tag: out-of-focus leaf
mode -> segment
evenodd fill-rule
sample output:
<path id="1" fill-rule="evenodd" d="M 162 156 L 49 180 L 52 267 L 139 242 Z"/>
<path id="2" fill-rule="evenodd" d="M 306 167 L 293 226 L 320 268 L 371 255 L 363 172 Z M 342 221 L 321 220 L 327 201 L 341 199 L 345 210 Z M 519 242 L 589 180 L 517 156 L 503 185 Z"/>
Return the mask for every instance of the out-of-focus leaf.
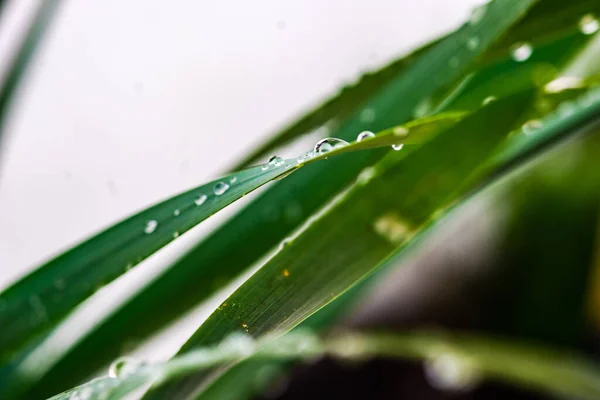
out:
<path id="1" fill-rule="evenodd" d="M 32 58 L 50 23 L 61 2 L 60 0 L 46 0 L 40 2 L 29 25 L 22 42 L 17 49 L 16 53 L 9 61 L 5 74 L 2 78 L 0 90 L 0 142 L 4 133 L 6 121 L 13 96 Z M 7 6 L 4 4 L 0 3 L 1 12 Z"/>
<path id="2" fill-rule="evenodd" d="M 86 341 L 81 350 L 87 353 L 102 344 L 113 343 L 112 352 L 120 348 L 118 341 L 135 339 L 135 332 L 147 333 L 147 327 L 161 325 L 205 297 L 216 288 L 200 291 L 198 286 L 210 276 L 210 282 L 227 281 L 245 269 L 277 244 L 304 220 L 350 183 L 362 169 L 378 160 L 385 152 L 360 152 L 329 160 L 330 168 L 324 170 L 310 165 L 276 185 L 206 239 L 177 264 L 156 279 L 123 307 L 109 323 L 103 333 Z M 385 87 L 373 94 L 365 105 L 375 117 L 373 121 L 366 121 L 356 112 L 331 135 L 347 140 L 353 139 L 363 130 L 379 131 L 412 119 L 418 104 L 424 99 L 451 85 L 471 67 L 492 43 L 525 14 L 527 10 L 535 1 L 514 2 L 505 0 L 498 0 L 489 4 L 483 18 L 476 23 L 468 24 L 443 40 L 409 66 L 403 74 L 391 80 Z M 122 330 L 122 324 L 127 323 L 134 318 L 136 322 L 131 324 L 135 331 L 127 337 L 119 335 L 107 340 L 110 331 Z M 68 379 L 48 379 L 45 384 L 54 387 L 68 383 Z M 78 372 L 84 373 L 83 369 L 68 366 L 67 371 L 77 371 L 68 376 L 76 380 Z M 158 300 L 168 297 L 170 302 Z M 320 190 L 312 190 L 317 185 Z"/>
<path id="3" fill-rule="evenodd" d="M 196 350 L 165 363 L 138 369 L 128 376 L 99 379 L 54 397 L 49 400 L 66 400 L 78 395 L 88 399 L 121 399 L 144 385 L 158 386 L 175 378 L 182 377 L 207 368 L 229 363 L 235 360 L 251 358 L 263 361 L 274 360 L 278 361 L 304 359 L 321 355 L 328 355 L 350 360 L 376 356 L 424 361 L 432 374 L 444 374 L 437 366 L 444 361 L 452 362 L 459 370 L 461 380 L 456 384 L 473 384 L 485 379 L 526 387 L 545 393 L 589 400 L 597 399 L 600 394 L 600 368 L 588 360 L 569 351 L 492 338 L 452 334 L 448 332 L 435 333 L 415 331 L 407 333 L 378 333 L 344 334 L 325 340 L 320 340 L 311 333 L 291 333 L 273 341 L 268 339 L 255 342 L 248 338 L 240 337 L 227 339 L 220 346 Z M 229 342 L 237 341 L 233 347 Z"/>

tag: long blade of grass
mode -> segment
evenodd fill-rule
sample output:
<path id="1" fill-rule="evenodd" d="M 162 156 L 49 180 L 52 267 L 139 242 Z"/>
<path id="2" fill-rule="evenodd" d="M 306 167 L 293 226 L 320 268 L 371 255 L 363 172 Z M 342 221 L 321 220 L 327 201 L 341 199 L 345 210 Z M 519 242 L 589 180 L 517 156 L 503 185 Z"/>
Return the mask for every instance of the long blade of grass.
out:
<path id="1" fill-rule="evenodd" d="M 5 355 L 40 330 L 51 325 L 82 300 L 94 292 L 101 285 L 114 279 L 162 247 L 227 205 L 268 182 L 287 174 L 309 163 L 355 150 L 375 148 L 398 143 L 414 144 L 422 142 L 462 116 L 461 112 L 418 121 L 401 129 L 403 135 L 398 137 L 391 128 L 367 140 L 331 150 L 327 155 L 312 152 L 308 157 L 288 160 L 276 159 L 267 164 L 246 169 L 192 189 L 149 208 L 113 226 L 47 263 L 0 294 L 0 302 L 3 306 L 3 312 L 0 316 L 0 325 L 4 326 L 0 334 L 0 344 Z"/>
<path id="2" fill-rule="evenodd" d="M 534 155 L 544 152 L 549 147 L 566 138 L 583 133 L 597 132 L 598 123 L 594 124 L 600 114 L 600 89 L 595 89 L 583 94 L 575 101 L 571 101 L 573 114 L 566 115 L 559 109 L 540 121 L 541 127 L 537 131 L 512 135 L 494 154 L 486 165 L 476 175 L 478 180 L 472 180 L 471 188 L 479 182 L 483 183 L 491 181 L 501 173 L 525 162 Z M 397 268 L 400 259 L 427 236 L 419 235 L 416 240 L 411 240 L 409 246 L 399 248 L 393 256 L 388 258 L 365 279 L 302 323 L 299 328 L 308 327 L 312 329 L 320 329 L 331 324 L 344 311 L 354 304 L 375 279 L 379 279 L 392 268 Z M 284 368 L 278 363 L 262 363 L 244 361 L 219 376 L 197 399 L 210 400 L 226 396 L 237 399 L 250 398 L 255 391 L 256 372 L 263 367 L 273 369 Z M 436 224 L 429 224 L 426 228 L 425 233 L 435 229 Z M 500 198 L 504 199 L 506 195 L 501 193 Z"/>
<path id="3" fill-rule="evenodd" d="M 217 211 L 251 191 L 272 180 L 283 176 L 311 163 L 354 150 L 372 149 L 397 143 L 412 144 L 422 143 L 460 119 L 465 113 L 450 113 L 412 122 L 404 127 L 386 130 L 371 138 L 322 153 L 311 152 L 306 156 L 287 160 L 275 159 L 265 165 L 253 167 L 211 182 L 188 191 L 149 208 L 106 230 L 51 261 L 0 294 L 0 301 L 4 308 L 0 318 L 3 329 L 0 333 L 0 342 L 6 355 L 31 338 L 35 337 L 35 333 L 54 324 L 74 306 L 97 290 L 99 285 L 117 277 L 137 263 Z M 23 384 L 10 376 L 14 362 L 3 368 L 0 381 L 6 385 L 3 390 L 12 390 L 7 382 Z M 403 132 L 400 137 L 395 132 Z"/>
<path id="4" fill-rule="evenodd" d="M 106 327 L 111 332 L 122 330 L 123 321 L 129 321 L 132 311 L 141 317 L 150 310 L 152 318 L 136 318 L 135 331 L 142 331 L 153 324 L 164 323 L 207 296 L 207 291 L 198 289 L 206 279 L 228 279 L 246 268 L 276 244 L 299 224 L 306 216 L 311 214 L 335 194 L 353 180 L 361 169 L 379 159 L 383 152 L 342 156 L 337 160 L 330 160 L 331 171 L 308 167 L 280 183 L 212 235 L 177 264 L 140 293 Z M 489 5 L 484 17 L 478 23 L 467 25 L 441 42 L 407 69 L 403 75 L 394 79 L 365 105 L 376 114 L 375 121 L 367 123 L 361 119 L 359 113 L 354 113 L 351 119 L 341 126 L 335 135 L 345 139 L 354 138 L 358 132 L 367 129 L 377 131 L 410 119 L 417 104 L 424 98 L 451 84 L 472 65 L 491 43 L 524 14 L 534 1 L 515 3 L 507 1 L 496 1 Z M 93 351 L 96 342 L 105 340 L 96 336 L 82 346 L 84 352 Z M 466 41 L 476 36 L 479 44 L 474 48 L 468 47 Z M 327 182 L 317 191 L 313 191 L 314 182 Z M 156 302 L 162 296 L 168 296 L 173 302 Z M 264 215 L 276 215 L 275 219 L 263 218 Z M 51 379 L 48 383 L 57 384 L 57 379 Z M 127 340 L 122 336 L 117 335 L 118 340 Z M 120 346 L 115 342 L 115 350 Z"/>
<path id="5" fill-rule="evenodd" d="M 404 157 L 393 152 L 379 162 L 370 181 L 357 183 L 325 209 L 317 219 L 309 222 L 264 265 L 226 300 L 202 325 L 179 352 L 184 353 L 195 347 L 219 342 L 230 332 L 245 331 L 257 336 L 289 330 L 352 286 L 399 246 L 410 241 L 429 220 L 431 215 L 457 199 L 453 194 L 456 188 L 482 162 L 511 129 L 532 99 L 532 92 L 526 92 L 498 101 L 467 117 L 423 146 Z M 167 387 L 156 394 L 156 398 L 166 397 L 174 399 L 184 398 L 196 390 L 198 377 L 190 377 L 186 381 Z M 489 126 L 485 135 L 480 135 L 480 126 Z M 312 252 L 302 251 L 308 247 Z"/>
<path id="6" fill-rule="evenodd" d="M 346 360 L 359 360 L 376 357 L 407 359 L 425 363 L 431 374 L 443 374 L 442 370 L 435 368 L 443 361 L 453 362 L 457 369 L 456 384 L 473 384 L 485 379 L 529 388 L 542 393 L 592 400 L 600 397 L 600 368 L 585 358 L 568 350 L 543 347 L 539 345 L 471 335 L 455 334 L 448 332 L 417 331 L 402 333 L 345 333 L 322 341 L 309 331 L 289 334 L 275 340 L 268 338 L 256 341 L 244 336 L 232 337 L 224 341 L 218 346 L 199 349 L 162 364 L 133 369 L 121 376 L 99 379 L 54 397 L 50 400 L 66 400 L 78 395 L 90 400 L 98 398 L 120 399 L 144 386 L 156 387 L 175 378 L 181 378 L 204 369 L 247 359 L 284 361 L 307 359 L 327 355 Z"/>

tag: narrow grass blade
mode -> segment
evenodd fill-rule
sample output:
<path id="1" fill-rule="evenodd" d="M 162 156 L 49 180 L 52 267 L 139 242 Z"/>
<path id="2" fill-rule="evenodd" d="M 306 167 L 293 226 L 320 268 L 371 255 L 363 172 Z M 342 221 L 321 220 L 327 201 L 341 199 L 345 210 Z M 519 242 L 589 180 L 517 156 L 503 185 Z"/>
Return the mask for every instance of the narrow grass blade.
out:
<path id="1" fill-rule="evenodd" d="M 144 306 L 160 293 L 166 294 L 175 289 L 179 296 L 172 296 L 175 302 L 161 305 L 179 311 L 181 302 L 195 304 L 198 291 L 193 288 L 200 279 L 197 275 L 213 270 L 228 268 L 244 269 L 275 245 L 303 220 L 354 179 L 360 170 L 379 159 L 384 152 L 360 152 L 329 160 L 330 168 L 325 170 L 308 166 L 274 187 L 234 218 L 234 222 L 227 224 L 212 235 L 198 247 L 184 260 L 141 293 L 135 307 Z M 439 43 L 421 57 L 400 76 L 393 79 L 365 104 L 377 115 L 373 122 L 365 122 L 357 112 L 340 127 L 335 135 L 347 140 L 355 138 L 358 132 L 365 130 L 379 131 L 411 119 L 416 105 L 425 98 L 450 85 L 464 73 L 484 52 L 497 39 L 512 25 L 522 17 L 534 1 L 515 2 L 504 0 L 496 0 L 490 4 L 484 17 L 476 24 L 468 24 Z M 265 215 L 284 215 L 284 210 L 297 209 L 299 204 L 301 209 L 291 214 L 287 220 L 258 217 Z M 328 182 L 319 191 L 308 194 L 314 182 Z M 174 313 L 163 310 L 153 310 L 153 315 L 164 317 Z M 476 35 L 478 46 L 467 46 L 467 41 Z M 222 275 L 228 279 L 231 275 L 231 270 L 225 270 Z M 459 61 L 448 68 L 449 63 L 455 58 Z M 120 265 L 114 268 L 124 268 Z"/>
<path id="2" fill-rule="evenodd" d="M 289 330 L 351 287 L 398 247 L 409 242 L 428 221 L 432 214 L 456 200 L 452 193 L 492 151 L 511 129 L 531 101 L 533 93 L 527 92 L 498 101 L 467 117 L 420 148 L 405 157 L 392 153 L 379 162 L 371 180 L 359 182 L 343 194 L 285 243 L 279 251 L 220 306 L 188 341 L 179 353 L 184 353 L 196 347 L 217 343 L 230 332 L 245 331 L 257 336 Z M 184 398 L 195 390 L 198 378 L 191 377 L 184 381 L 165 388 L 152 398 L 168 397 L 174 399 Z M 480 135 L 480 126 L 489 126 L 485 135 Z M 311 247 L 311 252 L 302 251 Z"/>
<path id="3" fill-rule="evenodd" d="M 94 292 L 99 285 L 114 279 L 137 263 L 217 211 L 251 191 L 272 180 L 288 174 L 305 165 L 354 150 L 371 149 L 396 143 L 415 144 L 428 140 L 463 117 L 464 113 L 450 113 L 411 122 L 404 127 L 386 130 L 371 138 L 319 153 L 312 151 L 306 156 L 288 160 L 274 159 L 267 164 L 250 168 L 198 187 L 172 198 L 141 212 L 97 235 L 46 264 L 1 294 L 0 299 L 4 307 L 0 319 L 3 329 L 0 333 L 0 341 L 6 354 L 16 349 L 41 330 L 54 324 L 73 307 Z M 0 370 L 0 383 L 5 382 L 4 391 L 16 384 L 21 387 L 23 383 L 11 376 L 12 367 L 9 365 Z M 18 364 L 22 359 L 36 355 L 27 354 L 10 364 Z M 212 280 L 207 283 L 212 286 Z"/>
<path id="4" fill-rule="evenodd" d="M 323 340 L 308 332 L 291 333 L 275 340 L 267 338 L 255 342 L 251 339 L 243 337 L 231 337 L 216 347 L 199 349 L 162 364 L 142 368 L 128 376 L 100 379 L 51 398 L 50 400 L 67 400 L 79 395 L 91 400 L 99 398 L 120 399 L 145 385 L 155 387 L 176 378 L 184 377 L 207 368 L 214 367 L 249 358 L 264 361 L 279 361 L 298 360 L 327 355 L 346 360 L 359 360 L 376 357 L 407 359 L 425 363 L 432 374 L 444 372 L 436 368 L 443 361 L 451 362 L 458 368 L 456 384 L 475 384 L 482 380 L 489 380 L 530 388 L 538 392 L 588 400 L 596 399 L 600 394 L 600 368 L 582 356 L 566 350 L 544 347 L 534 344 L 478 336 L 454 334 L 447 332 L 415 331 L 403 333 L 347 333 Z"/>
<path id="5" fill-rule="evenodd" d="M 0 90 L 0 144 L 4 134 L 7 116 L 13 96 L 27 68 L 51 21 L 61 2 L 60 0 L 45 0 L 40 2 L 33 18 L 23 40 L 14 56 L 10 61 L 5 76 L 2 77 L 2 82 Z M 6 6 L 1 4 L 0 6 Z"/>

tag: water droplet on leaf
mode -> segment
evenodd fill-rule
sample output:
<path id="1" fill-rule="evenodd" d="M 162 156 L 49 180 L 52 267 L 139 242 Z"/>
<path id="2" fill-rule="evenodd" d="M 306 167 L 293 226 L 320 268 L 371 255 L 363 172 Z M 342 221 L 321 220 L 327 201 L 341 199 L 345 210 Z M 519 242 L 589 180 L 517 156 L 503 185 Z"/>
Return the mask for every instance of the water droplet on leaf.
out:
<path id="1" fill-rule="evenodd" d="M 221 182 L 219 182 L 215 184 L 213 190 L 215 195 L 219 196 L 223 194 L 229 189 L 229 185 L 227 183 Z"/>
<path id="2" fill-rule="evenodd" d="M 230 184 L 233 184 L 237 182 L 238 178 L 235 176 L 234 176 L 230 178 Z"/>
<path id="3" fill-rule="evenodd" d="M 276 156 L 273 156 L 269 159 L 268 164 L 277 167 L 282 165 L 286 162 L 280 157 Z"/>
<path id="4" fill-rule="evenodd" d="M 202 206 L 200 205 L 204 204 L 207 199 L 207 195 L 205 194 L 201 194 L 194 202 L 197 206 Z"/>
<path id="5" fill-rule="evenodd" d="M 135 359 L 130 357 L 121 357 L 111 363 L 108 374 L 110 377 L 123 379 L 128 377 L 138 372 L 146 364 Z"/>
<path id="6" fill-rule="evenodd" d="M 405 144 L 396 144 L 391 146 L 393 150 L 398 151 L 402 149 L 404 145 Z"/>
<path id="7" fill-rule="evenodd" d="M 365 139 L 375 137 L 375 135 L 373 132 L 369 131 L 364 131 L 360 133 L 359 134 L 357 137 L 357 142 L 360 142 Z"/>
<path id="8" fill-rule="evenodd" d="M 600 23 L 593 14 L 586 14 L 580 19 L 579 24 L 580 30 L 584 35 L 590 35 L 596 32 L 600 29 Z"/>
<path id="9" fill-rule="evenodd" d="M 156 229 L 158 225 L 158 222 L 155 220 L 149 220 L 146 224 L 144 231 L 147 234 L 152 234 Z"/>
<path id="10" fill-rule="evenodd" d="M 518 62 L 522 62 L 528 60 L 532 54 L 533 50 L 532 46 L 528 43 L 523 42 L 521 43 L 514 44 L 511 50 L 512 59 Z"/>
<path id="11" fill-rule="evenodd" d="M 316 143 L 313 151 L 317 154 L 323 154 L 331 151 L 338 148 L 348 145 L 348 142 L 340 139 L 334 138 L 324 138 Z"/>
<path id="12" fill-rule="evenodd" d="M 496 100 L 496 97 L 492 96 L 488 96 L 482 101 L 482 105 L 486 105 Z"/>
<path id="13" fill-rule="evenodd" d="M 180 215 L 180 211 L 179 209 L 175 209 L 173 213 L 174 216 L 178 216 Z"/>

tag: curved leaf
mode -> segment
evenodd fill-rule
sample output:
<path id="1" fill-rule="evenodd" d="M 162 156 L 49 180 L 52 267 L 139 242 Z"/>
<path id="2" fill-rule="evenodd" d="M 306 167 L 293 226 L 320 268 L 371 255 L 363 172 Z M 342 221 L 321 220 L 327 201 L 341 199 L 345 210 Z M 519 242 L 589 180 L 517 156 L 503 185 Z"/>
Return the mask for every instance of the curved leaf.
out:
<path id="1" fill-rule="evenodd" d="M 16 53 L 9 63 L 6 74 L 2 78 L 2 85 L 0 89 L 0 142 L 4 133 L 7 115 L 14 94 L 38 46 L 54 15 L 60 4 L 60 0 L 47 0 L 39 3 L 25 35 L 25 36 Z M 5 3 L 0 5 L 6 7 Z"/>
<path id="2" fill-rule="evenodd" d="M 462 120 L 421 147 L 404 157 L 400 154 L 391 153 L 376 165 L 373 178 L 368 181 L 359 181 L 298 232 L 264 265 L 235 291 L 201 326 L 179 352 L 184 353 L 196 347 L 218 343 L 230 332 L 245 331 L 255 336 L 282 333 L 291 329 L 352 286 L 400 246 L 407 244 L 427 224 L 434 213 L 457 200 L 455 190 L 491 152 L 512 128 L 527 107 L 533 95 L 527 92 L 494 102 Z M 154 398 L 184 398 L 196 390 L 198 377 L 190 377 L 186 381 L 165 387 Z M 480 126 L 488 126 L 485 136 L 480 134 Z"/>
<path id="3" fill-rule="evenodd" d="M 385 151 L 356 153 L 330 160 L 330 168 L 324 170 L 310 165 L 276 185 L 206 239 L 177 263 L 134 297 L 107 323 L 102 335 L 92 335 L 64 366 L 77 361 L 75 354 L 93 352 L 100 342 L 105 346 L 110 341 L 111 351 L 119 351 L 118 341 L 136 338 L 119 334 L 108 340 L 105 334 L 112 335 L 123 330 L 123 326 L 134 317 L 136 322 L 127 330 L 129 335 L 148 332 L 150 327 L 163 324 L 208 295 L 214 288 L 205 289 L 204 281 L 208 275 L 212 282 L 222 279 L 227 280 L 249 266 L 277 244 L 306 218 L 352 181 L 362 169 L 378 160 Z M 403 73 L 371 97 L 365 105 L 374 113 L 375 119 L 369 123 L 361 119 L 360 112 L 356 112 L 332 134 L 347 140 L 355 138 L 358 132 L 365 130 L 378 131 L 411 119 L 417 105 L 424 99 L 451 85 L 473 65 L 490 45 L 518 20 L 535 1 L 514 2 L 499 0 L 490 4 L 484 17 L 476 24 L 468 24 L 443 40 L 422 56 Z M 63 379 L 59 381 L 49 377 L 44 384 L 55 388 L 68 382 Z M 68 366 L 70 378 L 76 380 L 81 369 Z M 467 46 L 468 40 L 476 35 L 478 40 L 477 47 Z M 156 301 L 166 296 L 173 300 L 168 302 Z M 316 184 L 321 184 L 318 191 L 309 190 Z M 111 357 L 108 353 L 103 345 L 104 356 Z"/>
<path id="4" fill-rule="evenodd" d="M 256 342 L 244 337 L 232 337 L 215 347 L 196 350 L 165 363 L 141 368 L 128 376 L 99 379 L 54 397 L 49 400 L 67 400 L 79 395 L 89 400 L 103 398 L 120 399 L 145 386 L 156 387 L 175 378 L 184 377 L 198 371 L 244 359 L 285 361 L 311 358 L 327 355 L 343 359 L 358 360 L 375 357 L 397 358 L 424 361 L 432 374 L 443 374 L 437 367 L 443 361 L 452 362 L 464 379 L 455 381 L 457 385 L 474 383 L 486 379 L 530 388 L 543 393 L 592 400 L 600 397 L 600 368 L 585 358 L 566 350 L 536 346 L 531 344 L 478 336 L 454 334 L 447 332 L 416 331 L 404 333 L 346 333 L 322 341 L 310 332 L 291 333 L 275 340 L 263 339 Z"/>

